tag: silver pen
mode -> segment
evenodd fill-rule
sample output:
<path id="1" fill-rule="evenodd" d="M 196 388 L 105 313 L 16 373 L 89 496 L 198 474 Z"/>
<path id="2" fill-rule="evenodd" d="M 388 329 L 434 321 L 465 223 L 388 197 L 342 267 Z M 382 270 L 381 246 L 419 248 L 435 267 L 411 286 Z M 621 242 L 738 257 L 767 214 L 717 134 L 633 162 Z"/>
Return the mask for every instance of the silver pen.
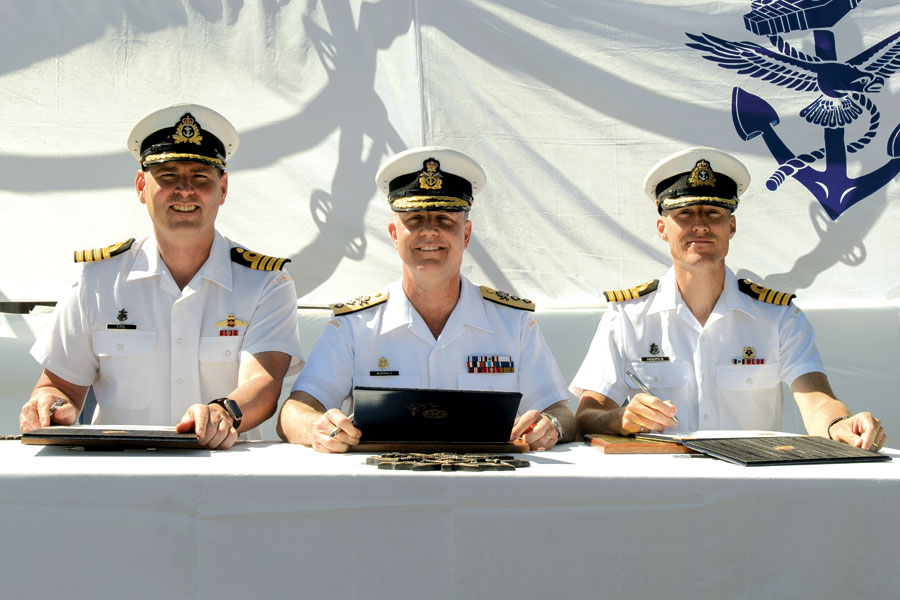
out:
<path id="1" fill-rule="evenodd" d="M 341 430 L 341 428 L 337 426 L 329 435 L 329 437 L 332 438 L 336 436 Z M 347 417 L 352 421 L 354 417 L 354 413 L 352 413 Z"/>
<path id="2" fill-rule="evenodd" d="M 49 408 L 49 414 L 52 416 L 55 412 L 65 404 L 63 400 L 59 399 L 53 403 Z"/>
<path id="3" fill-rule="evenodd" d="M 627 369 L 625 369 L 625 373 L 632 381 L 643 393 L 656 397 L 656 394 L 651 391 L 642 381 L 638 376 Z M 676 423 L 680 423 L 677 416 L 673 415 L 672 418 Z"/>

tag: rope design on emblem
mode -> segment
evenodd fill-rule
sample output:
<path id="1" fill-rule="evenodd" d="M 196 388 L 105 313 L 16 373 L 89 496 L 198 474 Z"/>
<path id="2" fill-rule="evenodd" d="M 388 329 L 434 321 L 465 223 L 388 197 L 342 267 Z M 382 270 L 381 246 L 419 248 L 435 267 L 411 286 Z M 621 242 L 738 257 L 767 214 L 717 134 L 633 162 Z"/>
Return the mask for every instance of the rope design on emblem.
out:
<path id="1" fill-rule="evenodd" d="M 784 182 L 787 177 L 791 176 L 797 171 L 803 168 L 819 159 L 824 158 L 825 155 L 824 146 L 810 153 L 801 155 L 791 159 L 779 167 L 766 182 L 766 187 L 771 191 L 776 191 L 780 185 Z"/>
<path id="2" fill-rule="evenodd" d="M 875 137 L 880 119 L 880 114 L 877 108 L 868 97 L 857 93 L 851 94 L 854 100 L 862 105 L 862 107 L 870 112 L 870 120 L 869 127 L 866 133 L 857 140 L 847 145 L 846 148 L 849 153 L 854 153 L 862 148 L 866 145 Z"/>
<path id="3" fill-rule="evenodd" d="M 809 153 L 801 155 L 791 159 L 779 167 L 766 182 L 766 187 L 771 191 L 776 191 L 785 180 L 801 169 L 825 156 L 825 149 L 822 147 Z M 854 153 L 866 146 L 875 136 L 880 119 L 880 114 L 877 108 L 869 98 L 861 94 L 855 93 L 851 97 L 870 113 L 870 119 L 868 131 L 857 140 L 846 145 L 846 150 L 850 153 Z"/>

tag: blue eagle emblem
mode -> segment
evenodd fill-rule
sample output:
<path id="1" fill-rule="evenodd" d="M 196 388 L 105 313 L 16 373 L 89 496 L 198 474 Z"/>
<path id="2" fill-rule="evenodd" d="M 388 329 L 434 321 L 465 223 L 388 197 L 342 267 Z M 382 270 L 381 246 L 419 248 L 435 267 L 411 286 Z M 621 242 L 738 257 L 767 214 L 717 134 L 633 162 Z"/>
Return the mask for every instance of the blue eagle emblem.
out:
<path id="1" fill-rule="evenodd" d="M 702 52 L 704 58 L 743 75 L 800 92 L 818 92 L 818 96 L 798 113 L 808 122 L 824 129 L 824 146 L 798 155 L 792 152 L 774 130 L 781 120 L 774 108 L 762 98 L 736 86 L 732 94 L 732 115 L 737 134 L 746 141 L 760 135 L 780 167 L 765 184 L 773 192 L 789 177 L 794 177 L 816 197 L 831 219 L 835 219 L 851 206 L 886 185 L 900 170 L 900 124 L 893 131 L 887 141 L 888 163 L 875 171 L 853 178 L 848 176 L 846 155 L 860 150 L 875 138 L 880 122 L 880 113 L 870 97 L 883 89 L 887 80 L 900 68 L 900 30 L 847 61 L 838 61 L 834 35 L 829 29 L 858 4 L 858 0 L 753 0 L 750 13 L 744 15 L 745 27 L 752 32 L 769 37 L 770 47 L 747 41 L 730 41 L 705 33 L 685 33 L 690 40 L 686 45 Z M 780 34 L 813 29 L 816 55 L 810 55 L 791 46 Z M 861 137 L 848 143 L 844 138 L 844 129 L 868 112 L 868 129 Z M 825 170 L 815 170 L 812 165 L 824 158 Z"/>

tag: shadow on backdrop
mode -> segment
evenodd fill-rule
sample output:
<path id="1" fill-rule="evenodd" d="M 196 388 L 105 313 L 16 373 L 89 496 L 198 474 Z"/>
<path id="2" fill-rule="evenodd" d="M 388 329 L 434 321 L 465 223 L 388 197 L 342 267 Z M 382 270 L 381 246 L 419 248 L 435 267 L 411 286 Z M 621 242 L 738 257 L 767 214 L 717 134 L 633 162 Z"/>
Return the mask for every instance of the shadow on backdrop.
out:
<path id="1" fill-rule="evenodd" d="M 311 101 L 287 119 L 242 133 L 242 156 L 236 171 L 266 167 L 289 155 L 315 148 L 335 132 L 339 132 L 338 157 L 330 190 L 314 190 L 310 197 L 287 200 L 307 203 L 318 233 L 295 254 L 289 267 L 302 297 L 328 279 L 343 259 L 362 260 L 366 254 L 365 217 L 374 192 L 373 175 L 385 158 L 407 147 L 388 118 L 384 101 L 374 89 L 378 53 L 407 32 L 415 19 L 414 6 L 383 1 L 360 5 L 358 27 L 348 0 L 323 2 L 329 32 L 304 17 L 307 36 L 329 78 L 326 87 Z M 727 97 L 716 108 L 673 99 L 569 53 L 524 30 L 515 18 L 505 19 L 478 5 L 461 4 L 448 19 L 438 5 L 420 4 L 420 26 L 436 29 L 481 59 L 514 73 L 518 70 L 595 111 L 640 128 L 656 131 L 661 138 L 684 140 L 685 145 L 704 144 L 693 123 L 731 124 Z M 186 5 L 211 23 L 234 24 L 245 3 L 240 0 L 188 0 L 149 6 L 142 2 L 84 2 L 77 11 L 64 5 L 52 11 L 47 3 L 20 3 L 0 27 L 4 59 L 0 59 L 0 72 L 8 73 L 53 56 L 64 55 L 99 38 L 109 27 L 146 32 L 187 25 Z M 0 179 L 0 189 L 27 193 L 112 188 L 127 184 L 134 160 L 124 151 L 103 155 L 66 157 L 0 156 L 0 173 L 17 173 L 17 177 Z M 824 222 L 814 209 L 809 216 L 822 241 L 787 272 L 762 278 L 768 286 L 792 289 L 809 287 L 822 271 L 839 262 L 856 266 L 867 260 L 863 240 L 885 207 L 884 197 L 859 203 L 837 224 Z M 604 38 L 609 30 L 646 36 L 632 9 L 614 3 L 572 2 L 523 3 L 501 0 L 496 4 L 524 18 Z M 512 289 L 498 264 L 476 238 L 469 255 L 498 287 Z M 620 227 L 623 244 L 657 261 L 669 262 L 664 250 Z M 653 19 L 677 21 L 678 9 L 661 7 Z M 560 184 L 577 191 L 576 173 L 559 173 Z M 274 16 L 287 3 L 268 0 L 260 10 Z M 555 167 L 529 147 L 533 163 L 555 172 Z M 753 143 L 741 151 L 763 154 L 761 146 Z M 421 138 L 440 144 L 429 130 Z M 672 43 L 680 43 L 681 31 L 672 33 Z M 696 57 L 697 68 L 706 68 L 700 55 Z M 489 177 L 497 165 L 485 164 Z M 55 36 L 54 43 L 34 43 Z M 634 182 L 634 194 L 640 194 L 639 182 Z M 673 112 L 681 116 L 676 121 L 667 117 Z M 600 209 L 601 217 L 615 219 Z"/>

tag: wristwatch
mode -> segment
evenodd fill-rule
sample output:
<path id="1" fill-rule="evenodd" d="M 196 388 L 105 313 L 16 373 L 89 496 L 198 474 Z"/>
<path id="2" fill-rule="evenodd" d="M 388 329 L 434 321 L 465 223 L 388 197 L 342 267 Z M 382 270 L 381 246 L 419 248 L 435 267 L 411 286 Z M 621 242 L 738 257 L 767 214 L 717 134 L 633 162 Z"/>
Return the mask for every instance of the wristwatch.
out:
<path id="1" fill-rule="evenodd" d="M 564 438 L 564 432 L 563 428 L 557 419 L 552 415 L 546 413 L 542 413 L 552 422 L 558 433 L 558 442 L 561 442 Z"/>
<path id="2" fill-rule="evenodd" d="M 236 431 L 241 423 L 243 415 L 242 411 L 236 401 L 227 397 L 222 397 L 209 402 L 208 405 L 218 404 L 224 408 L 231 417 L 233 422 L 232 424 Z"/>

